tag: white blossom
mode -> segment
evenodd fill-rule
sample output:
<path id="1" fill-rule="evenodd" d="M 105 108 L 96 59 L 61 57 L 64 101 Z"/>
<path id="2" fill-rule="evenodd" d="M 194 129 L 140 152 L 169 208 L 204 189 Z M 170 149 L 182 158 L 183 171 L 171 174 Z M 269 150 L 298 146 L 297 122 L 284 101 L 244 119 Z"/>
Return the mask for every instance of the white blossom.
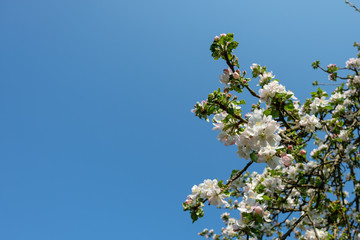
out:
<path id="1" fill-rule="evenodd" d="M 228 84 L 230 78 L 230 74 L 232 74 L 232 70 L 230 68 L 228 69 L 224 69 L 223 72 L 224 73 L 219 76 L 220 80 L 220 83 L 225 84 L 225 85 Z"/>
<path id="2" fill-rule="evenodd" d="M 267 163 L 269 167 L 273 169 L 280 165 L 281 165 L 282 162 L 280 157 L 276 156 L 275 157 L 276 149 L 276 148 L 269 145 L 265 146 L 267 147 L 262 147 L 258 153 L 258 158 L 257 162 L 260 163 Z"/>
<path id="3" fill-rule="evenodd" d="M 252 70 L 253 70 L 259 66 L 261 65 L 254 63 L 253 63 L 251 67 L 249 68 Z"/>
<path id="4" fill-rule="evenodd" d="M 355 68 L 356 69 L 360 67 L 360 58 L 351 58 L 347 61 L 346 62 L 346 68 L 351 69 L 351 68 Z"/>
<path id="5" fill-rule="evenodd" d="M 251 151 L 257 152 L 259 158 L 258 162 L 264 162 L 268 164 L 271 168 L 275 168 L 277 166 L 281 164 L 280 158 L 275 155 L 276 151 L 279 147 L 279 143 L 282 138 L 278 135 L 278 131 L 280 126 L 277 122 L 273 120 L 271 116 L 265 116 L 262 110 L 256 109 L 253 113 L 249 114 L 249 119 L 247 124 L 244 130 L 241 135 L 237 138 L 235 143 L 238 147 L 238 154 L 240 158 L 249 159 Z"/>
<path id="6" fill-rule="evenodd" d="M 199 184 L 199 186 L 194 185 L 192 189 L 192 194 L 187 197 L 188 200 L 186 201 L 188 204 L 192 204 L 196 202 L 194 200 L 198 197 L 202 198 L 203 199 L 208 199 L 209 203 L 218 207 L 220 207 L 223 205 L 228 206 L 229 204 L 224 200 L 226 196 L 220 192 L 222 191 L 221 190 L 216 179 L 212 180 L 208 179 L 203 181 L 203 183 Z"/>
<path id="7" fill-rule="evenodd" d="M 311 228 L 312 229 L 308 229 L 305 234 L 304 237 L 307 240 L 316 240 L 318 239 L 317 236 L 319 237 L 319 240 L 325 239 L 327 235 L 325 231 L 317 229 L 316 230 L 317 235 L 316 237 L 315 231 Z"/>
<path id="8" fill-rule="evenodd" d="M 329 100 L 329 102 L 334 102 L 338 100 L 340 100 L 344 98 L 344 94 L 337 92 L 333 94 L 332 94 Z"/>
<path id="9" fill-rule="evenodd" d="M 269 104 L 276 93 L 285 93 L 294 95 L 293 94 L 291 91 L 287 92 L 284 86 L 278 83 L 278 81 L 273 81 L 263 86 L 263 88 L 259 90 L 260 101 L 262 102 L 266 102 Z"/>
<path id="10" fill-rule="evenodd" d="M 318 98 L 316 97 L 310 105 L 311 113 L 311 114 L 315 114 L 319 109 L 319 108 L 323 108 L 326 107 L 329 102 L 329 101 L 325 99 L 325 97 Z"/>
<path id="11" fill-rule="evenodd" d="M 321 128 L 321 125 L 319 120 L 316 116 L 312 115 L 311 116 L 307 114 L 301 118 L 300 123 L 301 126 L 305 127 L 305 131 L 310 133 L 315 131 L 315 128 Z"/>
<path id="12" fill-rule="evenodd" d="M 225 125 L 222 121 L 223 121 L 228 114 L 226 112 L 222 112 L 217 114 L 213 117 L 213 124 L 214 126 L 212 130 L 214 131 L 218 130 L 222 131 L 218 134 L 217 138 L 221 143 L 225 143 L 225 146 L 233 145 L 238 137 L 239 136 L 236 136 L 230 135 L 228 131 L 224 131 L 223 129 Z"/>
<path id="13" fill-rule="evenodd" d="M 259 80 L 259 84 L 263 84 L 266 80 L 270 80 L 274 78 L 276 76 L 271 72 L 266 72 L 262 74 L 261 73 Z"/>

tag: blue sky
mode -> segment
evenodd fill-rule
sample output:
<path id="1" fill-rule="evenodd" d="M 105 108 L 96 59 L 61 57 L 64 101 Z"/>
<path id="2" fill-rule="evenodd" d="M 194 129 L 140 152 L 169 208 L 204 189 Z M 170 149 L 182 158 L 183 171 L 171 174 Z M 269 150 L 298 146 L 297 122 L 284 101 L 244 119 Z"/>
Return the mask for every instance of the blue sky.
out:
<path id="1" fill-rule="evenodd" d="M 324 1 L 247 0 L 147 1 L 104 0 L 100 1 L 86 0 L 1 0 L 0 5 L 0 183 L 0 239 L 17 240 L 173 239 L 200 239 L 195 235 L 205 227 L 220 229 L 222 225 L 217 211 L 209 209 L 204 219 L 192 225 L 189 214 L 183 212 L 181 205 L 193 186 L 208 178 L 227 178 L 233 169 L 238 169 L 245 165 L 245 161 L 237 158 L 235 148 L 222 146 L 216 139 L 216 133 L 211 131 L 211 125 L 194 117 L 190 111 L 195 102 L 206 98 L 207 94 L 220 86 L 218 78 L 225 64 L 211 59 L 209 47 L 215 35 L 232 31 L 240 44 L 237 51 L 242 70 L 250 71 L 249 66 L 255 62 L 266 66 L 291 90 L 302 100 L 309 96 L 307 92 L 315 90 L 310 83 L 316 80 L 327 82 L 327 76 L 311 69 L 311 62 L 318 59 L 325 65 L 332 63 L 342 64 L 356 53 L 352 43 L 360 40 L 358 25 L 360 15 L 339 0 Z"/>

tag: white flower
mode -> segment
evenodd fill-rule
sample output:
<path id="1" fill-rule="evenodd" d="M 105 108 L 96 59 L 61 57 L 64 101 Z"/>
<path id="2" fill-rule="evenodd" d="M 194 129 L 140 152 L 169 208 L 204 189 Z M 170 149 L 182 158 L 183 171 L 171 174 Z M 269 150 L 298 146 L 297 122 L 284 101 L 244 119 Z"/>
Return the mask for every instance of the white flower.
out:
<path id="1" fill-rule="evenodd" d="M 264 86 L 263 88 L 259 90 L 260 100 L 261 102 L 265 102 L 270 103 L 272 98 L 274 97 L 276 93 L 286 93 L 285 87 L 282 85 L 277 82 L 279 81 L 273 81 L 265 85 Z"/>
<path id="2" fill-rule="evenodd" d="M 310 133 L 315 131 L 315 128 L 321 128 L 321 125 L 319 120 L 316 116 L 312 115 L 311 116 L 307 114 L 301 118 L 300 123 L 301 126 L 305 127 L 305 131 Z"/>
<path id="3" fill-rule="evenodd" d="M 349 141 L 350 139 L 347 131 L 345 130 L 340 130 L 340 132 L 339 137 L 344 141 Z"/>
<path id="4" fill-rule="evenodd" d="M 354 79 L 349 78 L 351 79 L 348 79 L 347 83 L 347 87 L 352 87 L 350 86 L 358 85 L 360 82 L 360 77 L 357 75 L 352 78 Z"/>
<path id="5" fill-rule="evenodd" d="M 286 91 L 285 87 L 282 85 L 277 82 L 279 81 L 273 81 L 263 86 L 263 88 L 259 90 L 260 100 L 260 102 L 265 102 L 269 104 L 270 104 L 272 99 L 275 95 L 277 93 L 285 93 L 291 95 L 293 99 L 296 99 L 291 91 Z"/>
<path id="6" fill-rule="evenodd" d="M 231 237 L 235 236 L 236 232 L 234 230 L 234 225 L 236 221 L 236 220 L 232 218 L 232 219 L 229 220 L 229 225 L 228 223 L 227 227 L 222 229 L 222 234 L 227 236 Z"/>
<path id="7" fill-rule="evenodd" d="M 294 165 L 296 166 L 291 166 L 287 169 L 286 170 L 288 174 L 288 177 L 291 179 L 295 179 L 298 173 L 298 165 Z"/>
<path id="8" fill-rule="evenodd" d="M 325 239 L 327 235 L 325 231 L 317 229 L 316 230 L 317 235 L 316 237 L 315 231 L 312 229 L 308 229 L 305 234 L 304 237 L 307 240 L 316 240 L 318 239 L 317 236 L 319 237 L 320 240 Z"/>
<path id="9" fill-rule="evenodd" d="M 351 58 L 347 61 L 346 62 L 346 68 L 355 68 L 355 69 L 360 67 L 360 58 Z"/>
<path id="10" fill-rule="evenodd" d="M 353 144 L 349 144 L 346 148 L 344 152 L 347 156 L 348 155 L 355 150 L 356 150 L 356 148 Z"/>
<path id="11" fill-rule="evenodd" d="M 241 158 L 249 159 L 251 151 L 258 152 L 259 159 L 258 162 L 266 162 L 271 168 L 275 168 L 276 166 L 280 165 L 281 159 L 274 155 L 279 145 L 281 138 L 278 134 L 279 129 L 280 125 L 269 116 L 265 116 L 262 110 L 255 109 L 253 113 L 249 114 L 250 116 L 247 124 L 245 129 L 241 135 L 237 138 L 235 143 L 238 147 L 237 155 Z"/>
<path id="12" fill-rule="evenodd" d="M 194 200 L 198 197 L 205 199 L 208 199 L 209 203 L 218 207 L 220 207 L 223 205 L 228 206 L 229 204 L 224 200 L 226 196 L 225 195 L 221 193 L 221 190 L 216 179 L 212 180 L 208 179 L 203 181 L 203 183 L 199 184 L 199 186 L 194 185 L 192 189 L 192 194 L 188 196 L 186 202 L 189 204 L 196 202 L 192 200 Z"/>
<path id="13" fill-rule="evenodd" d="M 305 165 L 304 170 L 307 171 L 311 171 L 317 167 L 318 167 L 319 164 L 313 161 L 310 161 L 306 164 Z"/>
<path id="14" fill-rule="evenodd" d="M 253 63 L 251 67 L 250 66 L 251 70 L 253 70 L 259 66 L 261 66 L 259 64 Z"/>
<path id="15" fill-rule="evenodd" d="M 349 97 L 356 96 L 358 93 L 359 92 L 355 89 L 352 89 L 348 90 L 344 92 L 344 95 L 347 99 Z"/>
<path id="16" fill-rule="evenodd" d="M 242 200 L 239 204 L 238 210 L 241 212 L 249 213 L 253 212 L 254 207 L 258 205 L 255 204 L 257 204 L 255 199 L 244 197 L 243 202 Z"/>
<path id="17" fill-rule="evenodd" d="M 244 134 L 249 137 L 249 144 L 254 151 L 259 151 L 261 147 L 266 147 L 269 145 L 274 147 L 278 146 L 279 142 L 280 142 L 281 138 L 277 133 L 280 126 L 277 122 L 273 120 L 271 116 L 265 116 L 262 110 L 256 110 L 251 115 L 249 119 L 248 124 L 246 128 L 243 133 Z"/>
<path id="18" fill-rule="evenodd" d="M 213 124 L 214 126 L 212 130 L 214 131 L 218 130 L 222 131 L 218 134 L 217 138 L 221 143 L 225 143 L 225 146 L 233 145 L 238 137 L 238 136 L 235 135 L 235 136 L 230 135 L 227 131 L 223 131 L 225 124 L 222 122 L 228 114 L 226 112 L 222 112 L 217 114 L 213 117 Z"/>
<path id="19" fill-rule="evenodd" d="M 345 110 L 345 106 L 340 104 L 336 106 L 333 112 L 333 114 L 336 114 L 344 110 Z"/>
<path id="20" fill-rule="evenodd" d="M 354 240 L 360 240 L 360 233 L 356 233 Z"/>
<path id="21" fill-rule="evenodd" d="M 273 78 L 276 76 L 271 73 L 273 72 L 266 72 L 261 75 L 260 76 L 259 82 L 260 84 L 264 83 L 264 81 L 273 79 Z"/>
<path id="22" fill-rule="evenodd" d="M 344 98 L 344 94 L 342 94 L 338 92 L 334 93 L 336 94 L 332 94 L 329 100 L 330 102 L 334 102 L 338 100 L 340 100 Z"/>
<path id="23" fill-rule="evenodd" d="M 213 118 L 213 121 L 217 123 L 219 123 L 223 120 L 225 119 L 228 114 L 225 112 L 220 112 L 222 113 L 215 114 Z"/>
<path id="24" fill-rule="evenodd" d="M 268 146 L 261 148 L 259 152 L 258 153 L 258 158 L 257 162 L 260 163 L 267 163 L 269 167 L 273 169 L 280 165 L 281 163 L 281 158 L 277 156 L 275 156 L 276 152 L 276 148 L 269 145 Z"/>
<path id="25" fill-rule="evenodd" d="M 242 135 L 237 139 L 243 139 L 245 140 L 238 140 L 234 143 L 238 146 L 238 150 L 237 153 L 239 157 L 239 158 L 243 158 L 247 160 L 250 158 L 251 147 L 248 145 L 248 141 L 243 138 L 241 137 L 244 135 Z"/>
<path id="26" fill-rule="evenodd" d="M 232 72 L 233 71 L 229 68 L 230 69 L 224 69 L 223 71 L 223 75 L 222 73 L 219 77 L 220 79 L 220 83 L 227 84 L 228 84 L 230 76 L 230 75 Z"/>
<path id="27" fill-rule="evenodd" d="M 282 191 L 284 188 L 285 187 L 280 178 L 276 177 L 267 176 L 269 177 L 265 178 L 263 182 L 264 184 L 267 188 L 267 190 L 272 192 L 277 191 Z"/>
<path id="28" fill-rule="evenodd" d="M 329 101 L 325 99 L 325 97 L 318 98 L 316 97 L 310 105 L 311 111 L 310 110 L 311 114 L 317 113 L 316 112 L 319 108 L 323 108 L 323 107 L 327 106 L 327 105 Z"/>
<path id="29" fill-rule="evenodd" d="M 360 78 L 357 74 L 357 76 L 354 76 L 353 81 L 354 84 L 359 84 L 360 82 Z"/>
<path id="30" fill-rule="evenodd" d="M 263 199 L 263 195 L 265 194 L 261 193 L 263 194 L 258 194 L 254 191 L 250 188 L 252 187 L 246 187 L 246 189 L 244 189 L 246 196 L 246 198 L 250 198 L 256 200 L 261 200 Z"/>

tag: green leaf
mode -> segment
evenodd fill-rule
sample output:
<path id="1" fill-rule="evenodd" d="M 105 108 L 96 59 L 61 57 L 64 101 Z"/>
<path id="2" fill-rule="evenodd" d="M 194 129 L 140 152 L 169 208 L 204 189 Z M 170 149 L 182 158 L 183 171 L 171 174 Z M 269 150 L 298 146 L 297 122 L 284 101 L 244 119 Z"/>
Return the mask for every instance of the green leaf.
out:
<path id="1" fill-rule="evenodd" d="M 253 151 L 250 155 L 251 160 L 254 160 L 252 161 L 257 162 L 258 158 L 257 154 L 254 152 Z"/>
<path id="2" fill-rule="evenodd" d="M 236 169 L 232 171 L 230 178 L 231 178 L 239 172 L 239 170 L 236 170 Z"/>
<path id="3" fill-rule="evenodd" d="M 221 56 L 220 51 L 217 51 L 213 52 L 212 57 L 215 59 L 213 60 L 218 60 Z"/>
<path id="4" fill-rule="evenodd" d="M 267 201 L 270 201 L 272 199 L 266 195 L 263 195 L 263 199 Z"/>
<path id="5" fill-rule="evenodd" d="M 319 67 L 320 65 L 320 61 L 318 60 L 312 63 L 313 70 L 314 69 L 320 68 Z"/>
<path id="6" fill-rule="evenodd" d="M 215 52 L 219 47 L 218 43 L 216 43 L 214 42 L 210 47 L 210 51 L 213 52 Z"/>
<path id="7" fill-rule="evenodd" d="M 192 211 L 194 212 L 191 212 L 191 219 L 193 220 L 192 224 L 193 223 L 198 220 L 198 214 L 197 216 L 196 212 Z"/>
<path id="8" fill-rule="evenodd" d="M 271 109 L 267 109 L 263 112 L 265 116 L 269 116 L 271 113 Z"/>
<path id="9" fill-rule="evenodd" d="M 290 111 L 294 110 L 294 106 L 292 102 L 287 103 L 284 107 L 284 108 L 286 111 Z"/>
<path id="10" fill-rule="evenodd" d="M 230 42 L 227 47 L 228 51 L 228 52 L 232 52 L 232 50 L 237 48 L 239 43 L 235 41 L 231 42 Z"/>
<path id="11" fill-rule="evenodd" d="M 275 110 L 277 109 L 272 108 L 271 113 L 272 117 L 274 118 L 278 118 L 279 116 L 279 111 Z"/>
<path id="12" fill-rule="evenodd" d="M 234 34 L 233 33 L 229 33 L 223 38 L 228 42 L 234 41 L 233 40 Z"/>

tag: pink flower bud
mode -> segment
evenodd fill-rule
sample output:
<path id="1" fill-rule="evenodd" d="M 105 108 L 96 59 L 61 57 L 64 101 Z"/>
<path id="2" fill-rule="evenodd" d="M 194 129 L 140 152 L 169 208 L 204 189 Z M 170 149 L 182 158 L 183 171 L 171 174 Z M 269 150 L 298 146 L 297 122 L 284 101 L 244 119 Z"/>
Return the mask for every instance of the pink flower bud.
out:
<path id="1" fill-rule="evenodd" d="M 290 144 L 288 147 L 289 150 L 292 150 L 293 148 L 292 144 L 291 146 Z"/>
<path id="2" fill-rule="evenodd" d="M 228 69 L 224 69 L 223 72 L 225 74 L 229 74 L 229 70 Z"/>
<path id="3" fill-rule="evenodd" d="M 227 34 L 224 33 L 220 34 L 220 37 L 227 36 L 225 35 Z"/>
<path id="4" fill-rule="evenodd" d="M 226 96 L 229 98 L 232 96 L 231 92 L 230 94 L 229 92 Z"/>
<path id="5" fill-rule="evenodd" d="M 306 150 L 302 149 L 302 151 L 301 149 L 299 153 L 301 154 L 299 155 L 306 155 L 307 151 L 306 153 Z"/>
<path id="6" fill-rule="evenodd" d="M 292 159 L 285 154 L 286 155 L 282 155 L 282 157 L 283 163 L 285 167 L 289 167 L 292 163 Z"/>
<path id="7" fill-rule="evenodd" d="M 220 37 L 219 36 L 215 36 L 214 39 L 215 43 L 216 42 L 220 40 Z"/>
<path id="8" fill-rule="evenodd" d="M 240 77 L 239 73 L 235 72 L 234 74 L 233 72 L 233 78 L 235 79 L 239 79 Z"/>
<path id="9" fill-rule="evenodd" d="M 238 69 L 235 71 L 240 74 L 242 72 Z"/>
<path id="10" fill-rule="evenodd" d="M 247 72 L 245 71 L 243 71 L 243 75 L 246 75 Z"/>
<path id="11" fill-rule="evenodd" d="M 244 79 L 243 82 L 245 84 L 248 82 Z"/>
<path id="12" fill-rule="evenodd" d="M 253 207 L 255 208 L 253 209 L 255 213 L 255 214 L 262 215 L 263 213 L 263 209 L 259 206 L 255 206 L 257 207 Z"/>

